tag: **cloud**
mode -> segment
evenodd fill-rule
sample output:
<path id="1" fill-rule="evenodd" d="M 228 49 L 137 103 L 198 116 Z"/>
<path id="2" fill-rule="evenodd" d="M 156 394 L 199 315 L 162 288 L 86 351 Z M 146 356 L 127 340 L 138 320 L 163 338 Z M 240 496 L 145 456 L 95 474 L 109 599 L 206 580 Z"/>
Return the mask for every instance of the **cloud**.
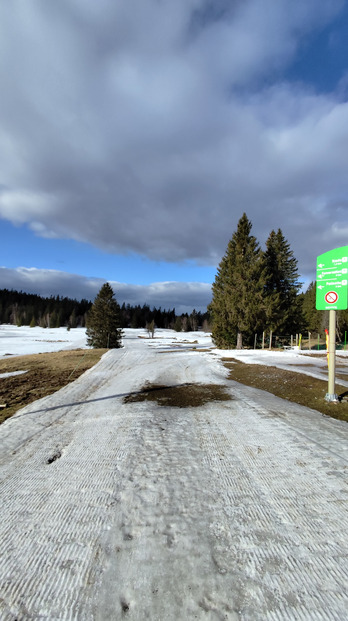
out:
<path id="1" fill-rule="evenodd" d="M 313 261 L 313 246 L 320 252 L 346 243 L 341 227 L 347 217 L 348 178 L 346 173 L 348 104 L 335 93 L 319 95 L 301 83 L 287 83 L 282 73 L 294 59 L 307 35 L 329 24 L 343 6 L 341 0 L 307 0 L 221 1 L 196 0 L 158 1 L 64 0 L 49 6 L 44 0 L 13 1 L 0 4 L 0 77 L 1 81 L 0 120 L 0 216 L 17 224 L 27 223 L 37 235 L 85 241 L 111 253 L 135 252 L 155 260 L 178 261 L 191 260 L 216 266 L 244 210 L 254 224 L 254 233 L 264 241 L 271 229 L 281 227 L 305 268 Z"/>
<path id="2" fill-rule="evenodd" d="M 22 291 L 48 297 L 58 295 L 78 300 L 82 299 L 93 300 L 106 280 L 98 278 L 92 278 L 55 270 L 47 270 L 32 268 L 10 268 L 0 267 L 0 288 L 5 289 Z M 198 311 L 204 312 L 211 299 L 211 285 L 206 283 L 159 282 L 148 285 L 134 285 L 122 283 L 115 281 L 109 281 L 115 293 L 116 299 L 120 304 L 141 305 L 147 304 L 151 307 L 166 309 L 175 308 L 177 314 L 191 312 L 194 308 Z"/>

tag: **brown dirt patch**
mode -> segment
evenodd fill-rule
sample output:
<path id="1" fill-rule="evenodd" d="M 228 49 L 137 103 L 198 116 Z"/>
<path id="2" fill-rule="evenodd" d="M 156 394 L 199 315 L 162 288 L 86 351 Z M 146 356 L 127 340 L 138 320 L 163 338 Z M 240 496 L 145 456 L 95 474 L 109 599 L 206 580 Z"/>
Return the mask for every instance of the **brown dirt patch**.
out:
<path id="1" fill-rule="evenodd" d="M 227 362 L 225 358 L 224 364 L 230 371 L 229 378 L 246 385 L 267 391 L 279 397 L 308 407 L 316 410 L 326 415 L 348 422 L 348 391 L 346 387 L 340 386 L 338 380 L 336 384 L 336 390 L 338 394 L 343 400 L 339 403 L 326 403 L 325 396 L 327 392 L 327 381 L 316 379 L 297 372 L 287 371 L 273 367 L 262 365 L 241 363 L 240 361 Z"/>
<path id="2" fill-rule="evenodd" d="M 124 398 L 124 403 L 130 403 L 148 401 L 154 401 L 161 406 L 185 408 L 188 407 L 198 407 L 212 401 L 225 401 L 233 399 L 229 394 L 224 386 L 212 384 L 187 384 L 174 386 L 170 386 L 153 384 L 146 384 L 139 392 L 130 394 Z"/>
<path id="3" fill-rule="evenodd" d="M 13 357 L 0 360 L 0 374 L 18 371 L 27 371 L 26 373 L 6 378 L 0 378 L 0 404 L 7 404 L 6 408 L 0 408 L 0 423 L 11 416 L 19 409 L 36 400 L 53 393 L 76 379 L 88 369 L 95 365 L 107 350 L 103 349 L 92 349 L 90 350 L 72 350 L 59 352 Z"/>

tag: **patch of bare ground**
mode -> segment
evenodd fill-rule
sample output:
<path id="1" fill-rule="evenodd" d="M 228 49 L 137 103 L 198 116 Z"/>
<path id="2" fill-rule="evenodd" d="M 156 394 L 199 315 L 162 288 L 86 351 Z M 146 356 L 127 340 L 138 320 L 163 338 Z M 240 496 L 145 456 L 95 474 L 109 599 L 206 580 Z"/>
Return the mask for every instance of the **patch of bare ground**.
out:
<path id="1" fill-rule="evenodd" d="M 13 415 L 16 411 L 34 401 L 53 393 L 76 379 L 88 369 L 95 365 L 107 350 L 101 349 L 81 350 L 83 349 L 13 357 L 0 360 L 0 374 L 18 371 L 27 371 L 20 375 L 0 378 L 0 404 L 7 406 L 0 409 L 0 423 Z"/>
<path id="2" fill-rule="evenodd" d="M 329 403 L 325 401 L 325 396 L 327 392 L 327 381 L 321 380 L 296 372 L 288 371 L 269 366 L 243 363 L 237 360 L 223 359 L 224 364 L 230 371 L 229 378 L 245 385 L 264 390 L 282 398 L 316 410 L 325 415 L 348 422 L 348 391 L 346 387 L 340 386 L 338 380 L 336 383 L 336 391 L 341 399 L 341 403 Z"/>
<path id="3" fill-rule="evenodd" d="M 146 384 L 141 390 L 136 393 L 132 393 L 124 398 L 124 403 L 130 403 L 148 401 L 155 401 L 158 405 L 163 406 L 183 408 L 190 407 L 198 407 L 212 401 L 226 401 L 232 399 L 231 395 L 227 392 L 225 387 L 217 384 L 192 384 L 188 383 L 174 386 L 151 384 Z"/>

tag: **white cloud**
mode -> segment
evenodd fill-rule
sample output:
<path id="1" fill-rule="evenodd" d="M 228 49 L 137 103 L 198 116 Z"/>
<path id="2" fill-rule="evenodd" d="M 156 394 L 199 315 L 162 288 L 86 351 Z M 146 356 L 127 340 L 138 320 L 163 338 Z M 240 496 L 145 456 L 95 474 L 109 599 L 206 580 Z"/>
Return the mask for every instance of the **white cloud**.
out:
<path id="1" fill-rule="evenodd" d="M 12 289 L 32 293 L 46 297 L 58 295 L 75 299 L 84 299 L 93 300 L 106 280 L 99 278 L 92 278 L 55 270 L 48 270 L 33 268 L 11 268 L 0 267 L 0 289 Z M 198 311 L 204 312 L 211 299 L 211 285 L 206 283 L 159 282 L 148 285 L 135 285 L 122 283 L 115 281 L 109 281 L 115 293 L 117 301 L 121 304 L 142 305 L 146 304 L 152 307 L 167 309 L 175 308 L 177 315 L 186 312 L 190 313 L 194 308 Z"/>
<path id="2" fill-rule="evenodd" d="M 38 235 L 87 241 L 107 251 L 118 253 L 136 252 L 157 260 L 177 261 L 189 259 L 214 265 L 219 260 L 242 212 L 246 211 L 259 238 L 265 240 L 271 228 L 281 227 L 305 266 L 313 259 L 313 247 L 321 248 L 324 234 L 327 247 L 345 244 L 339 225 L 346 217 L 348 186 L 347 105 L 334 95 L 320 96 L 301 85 L 283 83 L 280 73 L 293 58 L 307 33 L 330 22 L 342 5 L 341 0 L 292 0 L 236 1 L 180 0 L 176 2 L 146 0 L 131 2 L 66 0 L 49 5 L 41 0 L 14 1 L 0 4 L 0 76 L 2 87 L 0 106 L 0 216 L 16 223 L 27 223 Z M 312 249 L 308 243 L 309 223 Z"/>
<path id="3" fill-rule="evenodd" d="M 22 224 L 29 221 L 33 230 L 35 230 L 40 233 L 45 233 L 46 227 L 34 219 L 42 217 L 48 220 L 55 211 L 55 202 L 54 197 L 40 193 L 36 193 L 28 191 L 9 191 L 3 190 L 0 194 L 0 210 L 2 217 L 11 221 L 15 224 Z"/>

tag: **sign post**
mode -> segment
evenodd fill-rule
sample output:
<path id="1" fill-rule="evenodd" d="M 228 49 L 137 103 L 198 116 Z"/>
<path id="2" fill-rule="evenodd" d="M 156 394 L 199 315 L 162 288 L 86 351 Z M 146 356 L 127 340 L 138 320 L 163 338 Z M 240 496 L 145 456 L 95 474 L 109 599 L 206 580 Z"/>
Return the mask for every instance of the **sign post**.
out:
<path id="1" fill-rule="evenodd" d="M 328 392 L 325 398 L 328 401 L 338 402 L 338 397 L 335 391 L 336 341 L 336 310 L 346 310 L 348 306 L 348 246 L 336 248 L 317 257 L 317 271 L 316 308 L 319 310 L 329 310 L 329 328 L 328 361 L 329 372 L 328 373 Z"/>
<path id="2" fill-rule="evenodd" d="M 338 401 L 338 397 L 335 391 L 335 383 L 336 361 L 336 310 L 329 310 L 329 336 L 328 359 L 328 392 L 325 398 L 328 401 Z"/>

